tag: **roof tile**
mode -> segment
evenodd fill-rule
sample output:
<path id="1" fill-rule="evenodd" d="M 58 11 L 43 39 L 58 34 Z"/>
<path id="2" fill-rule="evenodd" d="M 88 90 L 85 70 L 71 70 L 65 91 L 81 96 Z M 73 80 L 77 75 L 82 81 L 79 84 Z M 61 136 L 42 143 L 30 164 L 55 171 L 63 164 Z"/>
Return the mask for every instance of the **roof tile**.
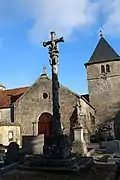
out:
<path id="1" fill-rule="evenodd" d="M 30 88 L 28 87 L 21 87 L 23 88 L 10 89 L 4 90 L 0 90 L 0 109 L 5 108 L 9 108 L 12 102 L 13 103 L 14 102 L 23 94 Z"/>

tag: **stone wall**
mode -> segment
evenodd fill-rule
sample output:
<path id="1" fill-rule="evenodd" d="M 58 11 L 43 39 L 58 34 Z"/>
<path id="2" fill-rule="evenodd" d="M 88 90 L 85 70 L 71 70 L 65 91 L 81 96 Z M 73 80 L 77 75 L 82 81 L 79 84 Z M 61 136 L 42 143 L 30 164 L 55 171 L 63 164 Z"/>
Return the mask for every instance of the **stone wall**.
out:
<path id="1" fill-rule="evenodd" d="M 96 110 L 97 122 L 100 123 L 113 119 L 120 108 L 120 67 L 120 62 L 119 60 L 117 61 L 113 61 L 102 63 L 92 64 L 87 66 L 87 74 L 88 86 L 89 92 L 90 102 L 92 105 Z M 101 74 L 101 65 L 105 65 L 105 67 L 107 63 L 108 64 L 110 65 L 110 72 L 104 75 Z"/>
<path id="2" fill-rule="evenodd" d="M 15 113 L 15 123 L 19 123 L 21 125 L 22 135 L 26 135 L 29 136 L 33 135 L 33 126 L 32 122 L 36 122 L 35 123 L 34 131 L 35 135 L 38 135 L 38 120 L 41 114 L 47 112 L 52 114 L 52 84 L 50 79 L 46 77 L 40 77 L 31 87 L 25 94 L 18 99 L 14 105 Z M 79 96 L 75 94 L 64 86 L 60 86 L 60 107 L 61 119 L 64 130 L 65 133 L 70 134 L 71 127 L 76 119 L 75 108 L 76 103 Z M 46 93 L 47 93 L 48 97 L 45 99 L 43 98 L 43 94 Z M 87 109 L 85 113 L 89 113 Z"/>
<path id="3" fill-rule="evenodd" d="M 10 108 L 3 108 L 5 109 L 0 109 L 0 122 L 10 123 Z"/>
<path id="4" fill-rule="evenodd" d="M 96 117 L 94 108 L 91 106 L 90 105 L 83 97 L 81 98 L 80 99 L 81 109 L 82 115 L 81 113 L 81 118 L 83 126 L 87 128 L 90 132 L 94 131 L 96 126 Z M 92 121 L 93 119 L 91 118 L 94 118 L 94 124 Z"/>
<path id="5" fill-rule="evenodd" d="M 76 95 L 68 89 L 62 86 L 61 85 L 60 92 L 60 108 L 61 106 L 60 110 L 62 123 L 64 130 L 65 133 L 70 134 L 70 131 L 72 124 L 73 121 L 76 121 L 76 117 L 74 113 L 76 104 L 77 102 L 78 96 Z"/>
<path id="6" fill-rule="evenodd" d="M 51 113 L 52 115 L 52 93 L 51 91 L 52 87 L 51 80 L 47 78 L 39 78 L 28 91 L 15 103 L 15 122 L 21 124 L 21 128 L 23 136 L 24 135 L 33 135 L 33 127 L 32 122 L 36 122 L 35 124 L 36 128 L 34 129 L 35 131 L 35 135 L 39 134 L 38 133 L 38 120 L 41 114 L 45 112 Z M 69 133 L 70 124 L 69 120 L 71 117 L 77 100 L 77 96 L 76 96 L 67 89 L 63 87 L 60 87 L 60 104 L 61 108 L 60 110 L 61 114 L 61 118 L 64 129 L 66 133 Z M 48 96 L 45 100 L 43 97 L 43 93 L 47 93 L 49 95 Z"/>
<path id="7" fill-rule="evenodd" d="M 0 144 L 2 144 L 6 146 L 9 145 L 10 142 L 13 141 L 17 142 L 20 146 L 21 144 L 21 137 L 20 126 L 6 125 L 2 125 L 4 126 L 0 126 Z"/>

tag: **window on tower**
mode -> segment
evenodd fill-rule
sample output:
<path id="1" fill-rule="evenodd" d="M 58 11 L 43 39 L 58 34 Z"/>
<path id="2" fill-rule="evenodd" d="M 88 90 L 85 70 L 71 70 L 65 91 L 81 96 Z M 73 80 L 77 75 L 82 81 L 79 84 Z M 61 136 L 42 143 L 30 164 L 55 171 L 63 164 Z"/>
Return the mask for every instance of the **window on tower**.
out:
<path id="1" fill-rule="evenodd" d="M 101 73 L 105 73 L 105 66 L 103 64 L 101 67 Z"/>
<path id="2" fill-rule="evenodd" d="M 106 73 L 109 72 L 110 72 L 110 65 L 108 63 L 106 66 Z"/>

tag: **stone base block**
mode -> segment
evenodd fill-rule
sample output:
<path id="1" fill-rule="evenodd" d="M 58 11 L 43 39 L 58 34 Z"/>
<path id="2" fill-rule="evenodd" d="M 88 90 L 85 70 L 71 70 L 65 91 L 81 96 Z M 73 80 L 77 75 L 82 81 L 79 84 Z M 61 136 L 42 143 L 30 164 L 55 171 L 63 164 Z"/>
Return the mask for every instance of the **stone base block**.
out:
<path id="1" fill-rule="evenodd" d="M 86 144 L 78 142 L 74 142 L 72 148 L 72 152 L 75 153 L 83 155 L 87 155 L 87 148 Z"/>
<path id="2" fill-rule="evenodd" d="M 72 157 L 65 159 L 48 159 L 40 157 L 36 158 L 32 157 L 34 158 L 29 159 L 25 164 L 19 167 L 20 169 L 25 170 L 40 170 L 57 171 L 75 171 L 84 170 L 89 167 L 90 167 L 91 164 L 93 164 L 93 158 L 87 157 Z"/>

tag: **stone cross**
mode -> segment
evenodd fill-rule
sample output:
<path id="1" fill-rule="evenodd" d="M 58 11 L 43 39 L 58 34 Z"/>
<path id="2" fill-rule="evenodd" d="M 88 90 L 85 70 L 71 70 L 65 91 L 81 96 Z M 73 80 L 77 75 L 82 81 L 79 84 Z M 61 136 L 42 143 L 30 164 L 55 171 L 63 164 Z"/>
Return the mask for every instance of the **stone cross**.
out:
<path id="1" fill-rule="evenodd" d="M 63 42 L 64 42 L 64 41 L 63 37 L 59 38 L 55 38 L 55 32 L 51 32 L 50 35 L 51 33 L 51 40 L 46 42 L 43 42 L 43 45 L 44 47 L 49 46 L 48 48 L 49 50 L 50 60 L 50 64 L 52 68 L 52 93 L 53 107 L 53 111 L 52 128 L 52 134 L 54 135 L 61 134 L 62 130 L 61 129 L 60 114 L 59 109 L 60 109 L 59 100 L 59 89 L 58 72 L 58 59 L 59 55 L 58 57 L 59 52 L 58 47 L 58 43 Z"/>
<path id="2" fill-rule="evenodd" d="M 43 70 L 43 74 L 47 74 L 47 69 L 44 65 Z"/>
<path id="3" fill-rule="evenodd" d="M 101 29 L 100 31 L 100 38 L 104 37 L 103 36 L 103 33 Z"/>

